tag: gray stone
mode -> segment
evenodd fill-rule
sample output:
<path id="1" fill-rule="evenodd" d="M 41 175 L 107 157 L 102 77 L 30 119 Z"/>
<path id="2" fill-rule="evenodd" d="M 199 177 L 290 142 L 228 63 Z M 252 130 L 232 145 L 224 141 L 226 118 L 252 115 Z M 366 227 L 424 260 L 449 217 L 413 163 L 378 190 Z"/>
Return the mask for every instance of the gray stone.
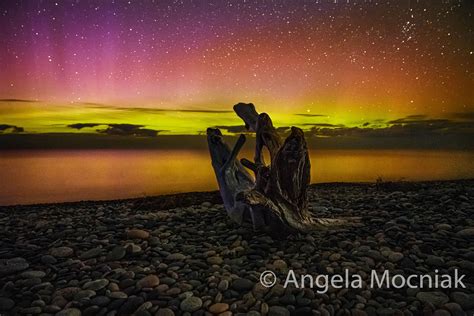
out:
<path id="1" fill-rule="evenodd" d="M 25 259 L 20 257 L 15 257 L 17 258 L 5 259 L 0 259 L 0 276 L 13 274 L 24 270 L 28 268 L 29 266 L 28 262 Z"/>
<path id="2" fill-rule="evenodd" d="M 147 275 L 137 282 L 137 286 L 140 288 L 153 288 L 159 285 L 160 283 L 160 279 L 155 275 Z"/>
<path id="3" fill-rule="evenodd" d="M 229 285 L 229 281 L 224 279 L 220 281 L 218 285 L 218 289 L 221 291 L 224 291 L 228 289 Z"/>
<path id="4" fill-rule="evenodd" d="M 56 316 L 81 316 L 81 311 L 79 309 L 75 308 L 67 308 L 57 313 Z"/>
<path id="5" fill-rule="evenodd" d="M 83 287 L 83 289 L 89 290 L 98 291 L 104 288 L 109 284 L 109 280 L 105 279 L 98 279 L 96 280 L 90 281 L 85 283 Z"/>
<path id="6" fill-rule="evenodd" d="M 76 300 L 78 301 L 82 299 L 89 299 L 95 296 L 96 296 L 96 292 L 92 290 L 82 290 L 80 291 L 74 295 L 74 300 Z"/>
<path id="7" fill-rule="evenodd" d="M 119 291 L 115 291 L 117 292 L 113 292 L 107 293 L 107 296 L 114 299 L 124 299 L 128 298 L 128 295 L 126 293 Z"/>
<path id="8" fill-rule="evenodd" d="M 25 271 L 20 274 L 21 277 L 24 278 L 39 278 L 39 279 L 43 278 L 46 274 L 45 272 L 41 271 L 35 271 L 31 270 L 29 271 Z"/>
<path id="9" fill-rule="evenodd" d="M 126 251 L 124 247 L 120 246 L 116 246 L 107 254 L 106 259 L 108 261 L 116 261 L 121 259 L 125 257 L 126 253 Z"/>
<path id="10" fill-rule="evenodd" d="M 454 302 L 459 304 L 463 310 L 467 310 L 474 309 L 474 294 L 469 294 L 462 292 L 454 292 L 452 293 L 451 294 L 451 298 Z"/>
<path id="11" fill-rule="evenodd" d="M 207 262 L 212 265 L 218 265 L 222 264 L 223 260 L 222 258 L 218 256 L 213 256 L 215 257 L 211 257 L 207 258 Z"/>
<path id="12" fill-rule="evenodd" d="M 127 232 L 128 237 L 132 239 L 140 239 L 145 240 L 149 238 L 150 237 L 150 233 L 144 230 L 138 229 L 132 229 Z"/>
<path id="13" fill-rule="evenodd" d="M 72 256 L 74 254 L 74 250 L 73 249 L 69 247 L 63 246 L 63 247 L 50 248 L 50 255 L 54 256 L 55 257 L 63 258 Z"/>
<path id="14" fill-rule="evenodd" d="M 57 263 L 57 259 L 51 255 L 43 255 L 41 258 L 41 262 L 48 265 L 50 264 L 54 264 Z"/>
<path id="15" fill-rule="evenodd" d="M 443 293 L 438 291 L 439 292 L 421 292 L 417 293 L 416 298 L 422 302 L 424 303 L 428 303 L 432 304 L 437 307 L 441 306 L 449 301 L 449 299 L 447 295 Z"/>
<path id="16" fill-rule="evenodd" d="M 279 306 L 271 306 L 269 309 L 268 316 L 289 316 L 290 314 L 289 310 L 283 307 Z"/>
<path id="17" fill-rule="evenodd" d="M 173 261 L 181 261 L 185 259 L 187 257 L 183 254 L 179 253 L 175 253 L 168 255 L 166 258 L 166 260 Z"/>
<path id="18" fill-rule="evenodd" d="M 443 307 L 450 312 L 452 316 L 465 316 L 466 314 L 458 303 L 446 303 Z"/>
<path id="19" fill-rule="evenodd" d="M 398 252 L 391 252 L 388 257 L 389 261 L 393 262 L 397 262 L 403 259 L 404 257 L 404 255 L 402 253 Z"/>
<path id="20" fill-rule="evenodd" d="M 155 314 L 155 316 L 175 316 L 175 313 L 169 308 L 160 308 Z"/>
<path id="21" fill-rule="evenodd" d="M 457 235 L 464 238 L 474 238 L 474 228 L 468 228 L 457 232 Z"/>
<path id="22" fill-rule="evenodd" d="M 130 296 L 124 303 L 120 308 L 119 314 L 125 314 L 127 315 L 132 314 L 144 303 L 144 299 L 142 297 L 138 296 Z"/>
<path id="23" fill-rule="evenodd" d="M 7 311 L 11 309 L 15 306 L 15 302 L 12 299 L 4 297 L 0 297 L 0 311 Z"/>
<path id="24" fill-rule="evenodd" d="M 254 287 L 255 283 L 247 279 L 241 278 L 233 281 L 231 286 L 232 288 L 233 289 L 240 292 L 246 291 L 250 291 Z"/>
<path id="25" fill-rule="evenodd" d="M 102 253 L 103 249 L 101 248 L 94 248 L 92 249 L 91 249 L 82 253 L 79 257 L 81 259 L 89 259 L 94 258 L 98 256 Z"/>
<path id="26" fill-rule="evenodd" d="M 26 307 L 28 308 L 24 308 L 20 309 L 20 313 L 23 314 L 30 314 L 28 315 L 36 314 L 40 314 L 42 310 L 41 307 Z"/>
<path id="27" fill-rule="evenodd" d="M 183 311 L 188 312 L 192 312 L 196 311 L 202 307 L 202 300 L 198 297 L 192 296 L 183 300 L 180 305 L 180 309 Z"/>
<path id="28" fill-rule="evenodd" d="M 430 255 L 429 254 L 425 260 L 425 263 L 429 265 L 437 267 L 441 267 L 444 266 L 445 263 L 443 258 L 436 256 Z"/>

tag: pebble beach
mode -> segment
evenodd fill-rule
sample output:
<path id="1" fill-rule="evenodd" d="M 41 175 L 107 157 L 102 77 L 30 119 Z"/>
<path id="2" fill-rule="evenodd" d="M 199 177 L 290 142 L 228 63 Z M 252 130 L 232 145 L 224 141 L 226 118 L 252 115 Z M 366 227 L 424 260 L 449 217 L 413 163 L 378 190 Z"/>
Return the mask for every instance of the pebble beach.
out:
<path id="1" fill-rule="evenodd" d="M 190 193 L 124 200 L 0 207 L 0 315 L 155 315 L 159 316 L 186 315 L 283 315 L 424 315 L 449 316 L 474 315 L 474 180 L 357 184 L 332 183 L 312 185 L 309 193 L 311 213 L 318 217 L 361 217 L 361 226 L 323 230 L 281 238 L 272 237 L 235 224 L 228 219 L 217 192 Z M 456 270 L 465 275 L 466 288 L 439 289 L 419 288 L 370 288 L 367 281 L 372 270 L 381 273 L 387 270 L 401 275 L 438 273 L 452 274 Z M 362 289 L 330 288 L 323 294 L 311 288 L 283 287 L 283 281 L 289 269 L 300 275 L 341 274 L 346 270 L 363 278 Z M 278 280 L 274 286 L 268 288 L 259 283 L 260 274 L 267 270 L 274 271 Z"/>

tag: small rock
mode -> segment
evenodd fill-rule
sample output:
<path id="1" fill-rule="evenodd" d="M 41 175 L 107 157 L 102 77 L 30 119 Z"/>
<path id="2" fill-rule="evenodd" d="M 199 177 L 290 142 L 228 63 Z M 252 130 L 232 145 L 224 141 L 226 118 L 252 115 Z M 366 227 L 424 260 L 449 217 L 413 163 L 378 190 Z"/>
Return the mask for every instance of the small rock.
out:
<path id="1" fill-rule="evenodd" d="M 125 257 L 126 253 L 126 251 L 124 247 L 120 246 L 116 246 L 107 254 L 106 259 L 108 261 L 116 261 L 121 259 Z"/>
<path id="2" fill-rule="evenodd" d="M 47 265 L 52 264 L 53 264 L 57 263 L 57 259 L 51 255 L 45 255 L 41 256 L 41 259 L 40 259 L 42 263 Z"/>
<path id="3" fill-rule="evenodd" d="M 79 309 L 75 308 L 67 308 L 57 313 L 56 316 L 81 316 L 81 311 Z"/>
<path id="4" fill-rule="evenodd" d="M 25 271 L 20 274 L 20 275 L 22 278 L 26 278 L 30 279 L 33 278 L 37 278 L 41 279 L 41 278 L 45 277 L 46 273 L 42 271 L 35 271 L 31 270 L 29 271 Z"/>
<path id="5" fill-rule="evenodd" d="M 137 286 L 140 288 L 153 288 L 159 285 L 160 283 L 160 282 L 159 278 L 155 275 L 148 275 L 146 276 L 137 282 Z"/>
<path id="6" fill-rule="evenodd" d="M 84 289 L 89 290 L 98 291 L 104 288 L 109 284 L 109 280 L 105 279 L 97 279 L 99 280 L 90 281 L 85 283 L 83 287 Z"/>
<path id="7" fill-rule="evenodd" d="M 215 256 L 207 258 L 207 262 L 212 265 L 219 265 L 223 263 L 223 259 L 221 257 L 217 256 Z"/>
<path id="8" fill-rule="evenodd" d="M 132 239 L 141 239 L 145 240 L 149 238 L 150 237 L 150 233 L 144 230 L 138 229 L 132 229 L 127 232 L 127 236 Z"/>
<path id="9" fill-rule="evenodd" d="M 128 298 L 128 295 L 125 293 L 120 291 L 117 291 L 113 292 L 107 293 L 107 296 L 114 299 L 124 299 Z"/>
<path id="10" fill-rule="evenodd" d="M 24 308 L 20 309 L 20 313 L 25 314 L 30 314 L 28 315 L 36 314 L 40 314 L 42 310 L 41 307 L 26 307 L 28 308 Z"/>
<path id="11" fill-rule="evenodd" d="M 15 257 L 17 258 L 5 259 L 0 259 L 0 276 L 13 274 L 20 271 L 27 269 L 29 266 L 28 262 L 23 258 L 19 257 Z"/>
<path id="12" fill-rule="evenodd" d="M 63 297 L 69 300 L 72 300 L 75 294 L 79 292 L 81 289 L 78 287 L 65 287 L 67 288 L 62 288 L 55 291 L 54 296 L 61 297 Z"/>
<path id="13" fill-rule="evenodd" d="M 271 306 L 269 309 L 268 316 L 289 316 L 290 314 L 289 310 L 283 307 L 279 306 Z"/>
<path id="14" fill-rule="evenodd" d="M 419 292 L 416 296 L 417 299 L 424 303 L 428 303 L 432 304 L 437 307 L 441 306 L 449 301 L 449 299 L 447 295 L 441 292 Z"/>
<path id="15" fill-rule="evenodd" d="M 237 279 L 232 282 L 232 288 L 235 290 L 240 292 L 249 291 L 254 287 L 255 283 L 247 279 L 241 278 L 239 279 Z"/>
<path id="16" fill-rule="evenodd" d="M 137 254 L 141 252 L 142 252 L 142 248 L 138 245 L 134 243 L 127 243 L 125 247 L 125 250 L 129 253 L 133 254 Z"/>
<path id="17" fill-rule="evenodd" d="M 175 316 L 175 313 L 169 308 L 160 308 L 155 314 L 155 316 Z"/>
<path id="18" fill-rule="evenodd" d="M 473 238 L 474 236 L 474 228 L 468 228 L 457 232 L 457 234 L 459 237 L 468 238 Z"/>
<path id="19" fill-rule="evenodd" d="M 92 290 L 82 290 L 75 294 L 74 299 L 74 300 L 78 301 L 82 299 L 89 299 L 95 296 L 96 296 L 96 292 Z"/>
<path id="20" fill-rule="evenodd" d="M 273 267 L 278 271 L 285 271 L 287 268 L 287 264 L 284 260 L 278 259 L 273 262 Z"/>
<path id="21" fill-rule="evenodd" d="M 306 245 L 301 246 L 300 251 L 309 254 L 313 254 L 315 250 L 316 249 L 312 246 L 308 244 L 304 244 Z"/>
<path id="22" fill-rule="evenodd" d="M 7 311 L 13 308 L 15 304 L 15 302 L 9 298 L 4 297 L 0 297 L 0 311 Z"/>
<path id="23" fill-rule="evenodd" d="M 121 315 L 128 315 L 132 314 L 144 303 L 144 299 L 142 297 L 138 296 L 130 296 L 123 304 L 120 308 L 119 313 Z"/>
<path id="24" fill-rule="evenodd" d="M 463 310 L 459 304 L 455 303 L 446 303 L 443 307 L 450 312 L 452 316 L 464 316 L 465 314 Z"/>
<path id="25" fill-rule="evenodd" d="M 467 310 L 474 309 L 474 294 L 469 294 L 462 292 L 454 292 L 452 293 L 451 294 L 451 298 L 454 302 L 459 304 L 463 310 Z"/>
<path id="26" fill-rule="evenodd" d="M 217 303 L 215 304 L 214 304 L 209 307 L 209 311 L 214 314 L 219 314 L 224 312 L 228 310 L 229 309 L 229 305 L 225 303 Z"/>
<path id="27" fill-rule="evenodd" d="M 429 265 L 437 267 L 441 267 L 444 266 L 444 262 L 445 263 L 443 258 L 432 255 L 428 255 L 426 259 L 425 258 L 425 263 Z"/>
<path id="28" fill-rule="evenodd" d="M 391 252 L 388 257 L 388 260 L 391 262 L 397 262 L 401 261 L 404 257 L 404 255 L 402 253 L 398 252 Z"/>
<path id="29" fill-rule="evenodd" d="M 186 256 L 180 253 L 175 253 L 168 255 L 166 258 L 166 260 L 173 261 L 181 261 L 187 258 L 186 257 Z"/>
<path id="30" fill-rule="evenodd" d="M 82 253 L 79 257 L 81 259 L 89 259 L 94 258 L 98 256 L 102 253 L 103 249 L 101 248 L 94 248 Z"/>
<path id="31" fill-rule="evenodd" d="M 188 312 L 192 312 L 196 311 L 202 307 L 202 300 L 198 297 L 192 296 L 183 300 L 180 305 L 180 309 L 183 311 Z"/>
<path id="32" fill-rule="evenodd" d="M 220 281 L 218 285 L 218 289 L 223 292 L 224 291 L 228 289 L 229 285 L 229 281 L 224 279 Z"/>
<path id="33" fill-rule="evenodd" d="M 51 248 L 49 252 L 50 254 L 51 255 L 55 257 L 63 258 L 72 256 L 74 254 L 74 250 L 72 248 L 64 246 L 65 247 L 61 247 Z"/>

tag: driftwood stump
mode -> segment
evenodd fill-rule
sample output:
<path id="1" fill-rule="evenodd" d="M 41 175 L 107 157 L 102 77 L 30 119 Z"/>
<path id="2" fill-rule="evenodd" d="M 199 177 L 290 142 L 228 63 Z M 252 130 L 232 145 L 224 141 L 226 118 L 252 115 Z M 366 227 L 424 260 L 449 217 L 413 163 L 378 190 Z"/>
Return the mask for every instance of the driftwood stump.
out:
<path id="1" fill-rule="evenodd" d="M 310 181 L 310 161 L 307 147 L 303 131 L 296 127 L 291 127 L 291 133 L 283 142 L 274 127 L 271 119 L 267 113 L 258 114 L 253 104 L 238 103 L 234 107 L 234 111 L 244 122 L 247 129 L 256 133 L 256 144 L 254 161 L 243 159 L 239 161 L 237 156 L 245 142 L 245 135 L 241 134 L 232 150 L 223 140 L 222 135 L 219 129 L 207 128 L 207 136 L 212 165 L 214 169 L 222 198 L 229 217 L 239 224 L 252 223 L 254 230 L 262 230 L 273 233 L 284 234 L 296 232 L 304 232 L 319 228 L 347 224 L 346 220 L 336 219 L 313 218 L 308 210 L 308 199 L 307 192 Z M 265 146 L 268 150 L 270 155 L 270 163 L 265 163 L 262 152 Z M 253 171 L 254 177 L 245 169 Z"/>

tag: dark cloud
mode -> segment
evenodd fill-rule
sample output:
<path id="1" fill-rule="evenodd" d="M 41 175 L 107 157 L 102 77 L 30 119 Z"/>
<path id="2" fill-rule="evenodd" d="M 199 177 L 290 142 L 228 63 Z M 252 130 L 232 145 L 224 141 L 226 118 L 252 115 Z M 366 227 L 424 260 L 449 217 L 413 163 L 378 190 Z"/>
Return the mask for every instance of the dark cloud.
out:
<path id="1" fill-rule="evenodd" d="M 459 112 L 457 113 L 452 113 L 452 117 L 457 119 L 473 121 L 474 123 L 474 112 Z"/>
<path id="2" fill-rule="evenodd" d="M 12 98 L 8 99 L 10 98 L 6 98 L 4 99 L 0 99 L 0 102 L 20 102 L 24 103 L 26 102 L 31 103 L 40 102 L 35 100 L 19 99 Z"/>
<path id="3" fill-rule="evenodd" d="M 276 128 L 277 132 L 287 134 L 285 133 L 289 133 L 291 129 L 292 128 L 288 126 L 284 126 L 282 127 L 278 127 Z"/>
<path id="4" fill-rule="evenodd" d="M 0 124 L 0 132 L 3 132 L 20 133 L 24 132 L 24 129 L 25 128 L 12 125 L 6 124 Z"/>
<path id="5" fill-rule="evenodd" d="M 388 121 L 388 124 L 402 124 L 406 125 L 423 124 L 443 124 L 451 121 L 448 119 L 420 119 L 405 117 L 407 118 L 402 118 L 394 120 Z"/>
<path id="6" fill-rule="evenodd" d="M 338 124 L 322 123 L 306 123 L 301 125 L 306 126 L 323 127 L 344 127 L 344 125 L 342 124 Z"/>
<path id="7" fill-rule="evenodd" d="M 224 113 L 234 113 L 230 110 L 212 110 L 190 109 L 169 109 L 157 108 L 135 107 L 123 107 L 111 106 L 102 104 L 94 103 L 82 103 L 90 105 L 89 107 L 96 108 L 107 109 L 111 109 L 121 111 L 127 111 L 147 113 L 168 112 L 176 112 L 199 113 L 217 113 L 215 114 Z"/>
<path id="8" fill-rule="evenodd" d="M 244 125 L 233 125 L 229 126 L 222 125 L 218 126 L 214 126 L 214 128 L 217 128 L 225 130 L 229 133 L 243 133 L 248 132 L 248 131 Z"/>
<path id="9" fill-rule="evenodd" d="M 109 135 L 129 136 L 150 137 L 155 137 L 158 133 L 164 130 L 156 130 L 144 128 L 143 129 L 144 125 L 126 124 L 108 124 L 108 127 L 104 130 L 98 130 L 98 132 L 103 133 Z"/>
<path id="10" fill-rule="evenodd" d="M 102 134 L 113 135 L 126 136 L 155 137 L 159 132 L 163 132 L 165 130 L 156 130 L 144 128 L 144 125 L 128 124 L 125 123 L 121 124 L 94 123 L 93 123 L 77 123 L 73 124 L 67 125 L 67 127 L 76 129 L 80 130 L 83 128 L 91 128 L 99 126 L 106 126 L 106 129 L 98 129 L 97 132 Z"/>
<path id="11" fill-rule="evenodd" d="M 335 126 L 314 125 L 309 132 L 310 135 L 327 137 L 402 137 L 425 136 L 444 136 L 448 135 L 469 136 L 474 136 L 474 125 L 472 121 L 464 121 L 445 119 L 430 119 L 423 115 L 414 115 L 398 119 L 389 121 L 386 126 L 374 128 L 369 126 L 368 122 L 363 124 L 362 127 L 348 127 L 343 125 Z"/>
<path id="12" fill-rule="evenodd" d="M 254 132 L 249 132 L 245 126 L 243 125 L 222 125 L 218 126 L 214 126 L 214 128 L 217 128 L 225 130 L 229 133 L 237 134 L 242 133 L 249 133 L 254 134 Z M 277 132 L 280 133 L 284 134 L 290 131 L 290 127 L 288 126 L 284 126 L 280 127 L 276 127 Z"/>
<path id="13" fill-rule="evenodd" d="M 415 115 L 409 115 L 404 118 L 407 120 L 414 120 L 423 119 L 427 118 L 427 115 L 419 114 Z"/>
<path id="14" fill-rule="evenodd" d="M 444 118 L 431 118 L 425 115 L 408 116 L 386 122 L 382 120 L 369 121 L 355 127 L 325 123 L 305 124 L 305 130 L 309 148 L 354 149 L 451 149 L 473 150 L 474 146 L 474 119 L 469 112 L 452 114 Z M 178 137 L 171 135 L 161 135 L 162 130 L 145 129 L 145 125 L 131 124 L 87 123 L 75 123 L 67 126 L 79 130 L 86 128 L 94 128 L 98 133 L 68 133 L 34 134 L 22 133 L 23 128 L 6 124 L 0 124 L 0 148 L 138 148 L 207 148 L 205 135 L 182 135 Z M 246 130 L 243 125 L 223 125 L 215 126 L 232 134 L 224 137 L 231 143 L 235 142 L 235 137 Z M 289 126 L 276 127 L 278 131 L 284 138 L 288 132 Z M 248 146 L 255 141 L 255 137 L 248 137 Z"/>
<path id="15" fill-rule="evenodd" d="M 233 111 L 227 110 L 203 110 L 183 109 L 165 109 L 145 108 L 123 108 L 123 109 L 132 111 L 151 112 L 178 112 L 199 113 L 233 113 Z M 121 108 L 116 108 L 119 109 Z"/>
<path id="16" fill-rule="evenodd" d="M 109 124 L 97 123 L 77 123 L 73 124 L 67 125 L 67 127 L 76 129 L 81 130 L 83 128 L 90 128 L 102 125 L 107 125 Z"/>
<path id="17" fill-rule="evenodd" d="M 102 103 L 92 102 L 81 102 L 79 103 L 90 107 L 106 107 L 108 106 Z"/>
<path id="18" fill-rule="evenodd" d="M 298 114 L 294 114 L 298 116 L 311 117 L 327 117 L 327 115 L 319 114 L 302 113 L 301 113 L 296 113 Z"/>

